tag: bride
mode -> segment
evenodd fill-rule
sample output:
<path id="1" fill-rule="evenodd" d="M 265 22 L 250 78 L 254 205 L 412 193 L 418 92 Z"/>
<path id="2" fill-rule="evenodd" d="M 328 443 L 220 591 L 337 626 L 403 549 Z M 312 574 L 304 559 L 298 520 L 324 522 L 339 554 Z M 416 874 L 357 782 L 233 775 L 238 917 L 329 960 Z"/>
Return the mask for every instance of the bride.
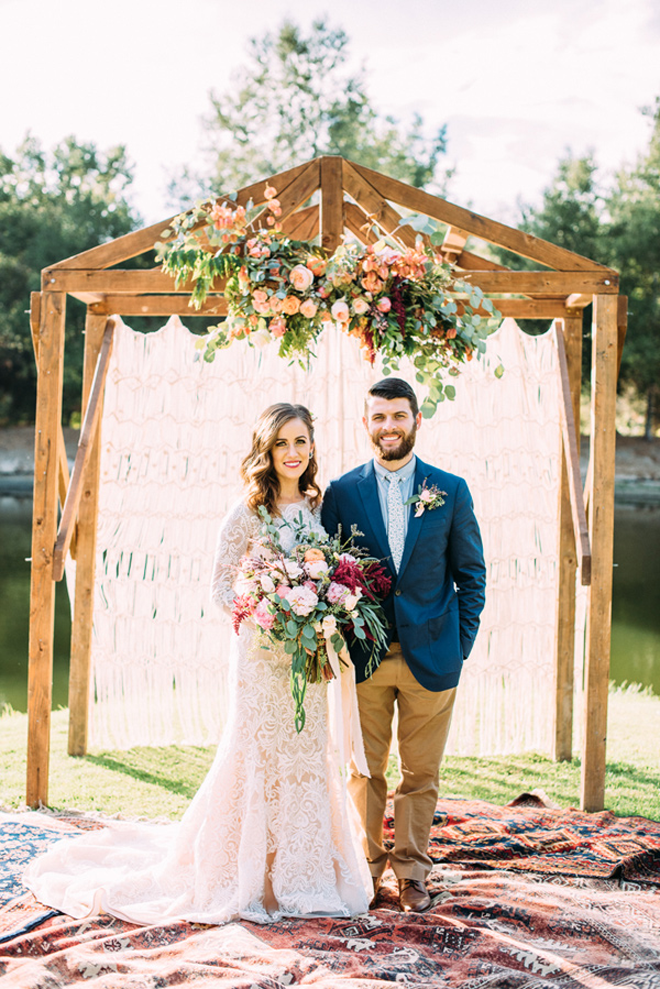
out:
<path id="1" fill-rule="evenodd" d="M 23 880 L 40 901 L 76 918 L 103 911 L 133 923 L 148 925 L 177 919 L 214 925 L 239 918 L 262 923 L 298 916 L 349 916 L 365 911 L 373 894 L 371 877 L 359 843 L 357 822 L 330 741 L 326 684 L 308 684 L 305 697 L 306 723 L 300 734 L 296 733 L 290 686 L 290 658 L 279 645 L 266 644 L 254 626 L 243 622 L 231 641 L 231 709 L 228 722 L 211 769 L 181 821 L 170 825 L 118 822 L 101 831 L 60 841 L 31 864 Z M 211 593 L 215 604 L 230 610 L 235 596 L 233 587 L 238 561 L 255 547 L 261 529 L 257 509 L 263 504 L 280 528 L 280 542 L 286 552 L 294 547 L 294 530 L 287 524 L 301 515 L 308 531 L 321 532 L 312 418 L 305 406 L 282 403 L 266 408 L 255 426 L 251 449 L 241 465 L 245 496 L 225 517 L 218 536 Z"/>

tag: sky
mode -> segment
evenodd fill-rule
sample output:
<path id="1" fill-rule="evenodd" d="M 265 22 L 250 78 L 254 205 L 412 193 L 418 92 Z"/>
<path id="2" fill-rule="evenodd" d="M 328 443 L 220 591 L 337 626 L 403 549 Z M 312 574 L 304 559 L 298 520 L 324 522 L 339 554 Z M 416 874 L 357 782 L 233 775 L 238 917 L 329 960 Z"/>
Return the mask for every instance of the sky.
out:
<path id="1" fill-rule="evenodd" d="M 481 0 L 332 0 L 112 0 L 108 3 L 79 0 L 0 0 L 0 149 L 11 155 L 28 130 L 49 148 L 69 134 L 104 148 L 124 143 L 136 170 L 132 198 L 146 224 L 168 217 L 167 182 L 187 165 L 198 166 L 203 146 L 202 118 L 210 111 L 209 92 L 223 93 L 232 87 L 232 73 L 244 62 L 248 38 L 276 29 L 286 16 L 307 30 L 315 18 L 326 15 L 331 26 L 343 28 L 349 35 L 352 66 L 364 66 L 372 105 L 406 122 L 419 111 L 430 131 L 446 123 L 448 143 L 447 165 L 456 168 L 448 190 L 448 199 L 505 222 L 515 223 L 519 202 L 538 203 L 564 152 L 594 153 L 604 181 L 620 164 L 632 162 L 648 143 L 650 124 L 639 110 L 660 95 L 660 3 L 656 0 Z"/>

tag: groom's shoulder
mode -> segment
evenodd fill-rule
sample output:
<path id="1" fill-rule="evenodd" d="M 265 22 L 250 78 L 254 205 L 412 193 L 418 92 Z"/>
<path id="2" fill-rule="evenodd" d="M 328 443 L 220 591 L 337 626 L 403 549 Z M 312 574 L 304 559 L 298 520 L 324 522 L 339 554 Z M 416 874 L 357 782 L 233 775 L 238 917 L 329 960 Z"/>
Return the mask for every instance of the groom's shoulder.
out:
<path id="1" fill-rule="evenodd" d="M 333 488 L 340 488 L 354 484 L 367 474 L 371 466 L 371 461 L 358 466 L 331 480 L 331 484 Z"/>

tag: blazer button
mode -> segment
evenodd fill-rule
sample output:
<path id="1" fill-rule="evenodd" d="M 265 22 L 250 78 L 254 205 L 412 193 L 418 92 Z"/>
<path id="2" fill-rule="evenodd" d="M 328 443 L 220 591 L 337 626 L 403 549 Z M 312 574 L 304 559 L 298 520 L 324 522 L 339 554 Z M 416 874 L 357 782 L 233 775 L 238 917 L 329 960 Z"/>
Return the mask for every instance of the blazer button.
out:
<path id="1" fill-rule="evenodd" d="M 400 591 L 402 590 L 398 589 L 395 592 L 395 596 L 400 596 L 402 592 Z"/>

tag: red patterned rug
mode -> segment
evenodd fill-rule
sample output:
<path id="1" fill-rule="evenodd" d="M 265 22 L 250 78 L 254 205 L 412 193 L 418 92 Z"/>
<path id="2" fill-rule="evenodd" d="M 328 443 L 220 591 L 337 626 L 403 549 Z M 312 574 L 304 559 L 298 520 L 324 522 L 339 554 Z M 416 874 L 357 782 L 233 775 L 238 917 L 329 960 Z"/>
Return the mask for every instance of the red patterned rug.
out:
<path id="1" fill-rule="evenodd" d="M 440 801 L 433 837 L 433 853 L 445 856 L 431 876 L 432 909 L 424 915 L 403 915 L 397 909 L 393 877 L 389 875 L 377 909 L 354 920 L 292 920 L 270 925 L 230 924 L 221 927 L 181 924 L 141 928 L 104 916 L 81 922 L 43 910 L 19 884 L 24 863 L 65 832 L 100 825 L 95 820 L 57 819 L 41 814 L 0 815 L 0 985 L 20 989 L 52 989 L 77 984 L 103 989 L 165 989 L 172 986 L 217 986 L 238 989 L 272 989 L 303 984 L 326 989 L 362 989 L 400 984 L 416 989 L 439 987 L 470 989 L 599 989 L 606 986 L 646 989 L 660 988 L 660 824 L 637 818 L 627 820 L 539 808 L 502 808 L 480 802 Z"/>

